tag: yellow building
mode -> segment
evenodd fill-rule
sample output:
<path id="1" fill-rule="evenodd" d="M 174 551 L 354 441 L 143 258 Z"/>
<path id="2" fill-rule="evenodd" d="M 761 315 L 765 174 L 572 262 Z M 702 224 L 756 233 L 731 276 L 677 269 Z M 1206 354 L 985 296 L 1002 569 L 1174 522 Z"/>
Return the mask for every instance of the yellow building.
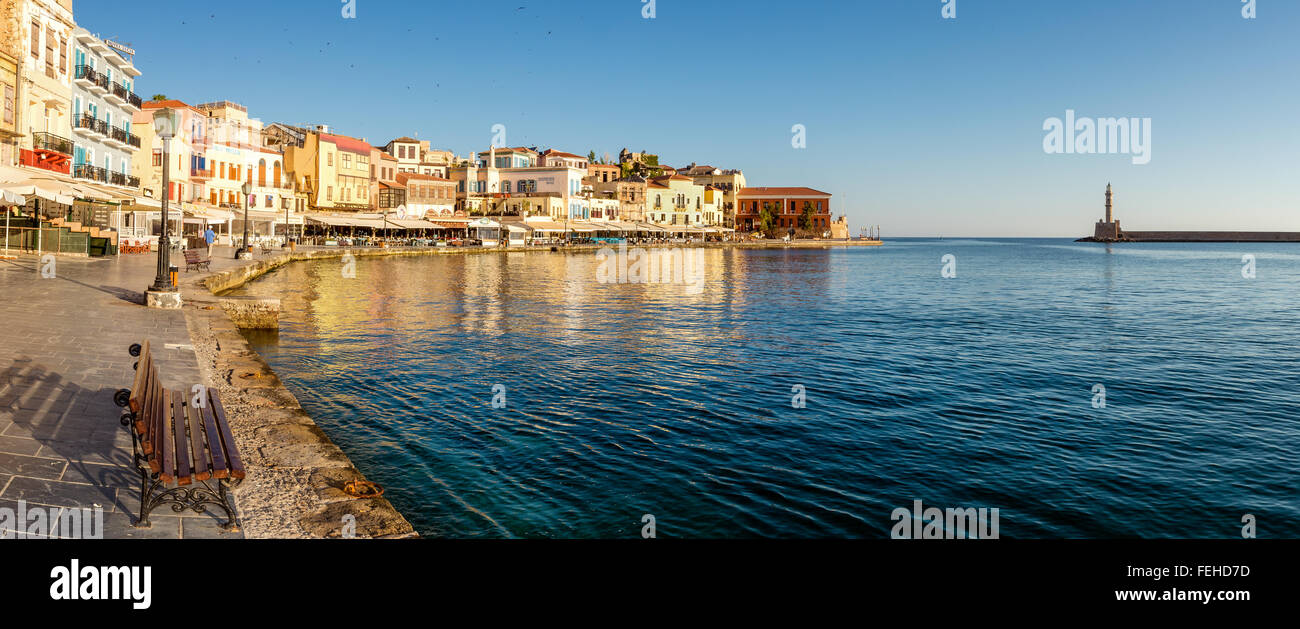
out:
<path id="1" fill-rule="evenodd" d="M 667 175 L 652 179 L 647 183 L 646 202 L 646 216 L 650 221 L 664 225 L 683 226 L 703 226 L 705 186 L 694 182 L 692 178 L 680 175 Z"/>
<path id="2" fill-rule="evenodd" d="M 301 146 L 290 144 L 287 149 L 286 159 L 294 184 L 307 193 L 309 210 L 336 212 L 347 211 L 363 211 L 373 209 L 377 200 L 371 194 L 371 154 L 373 147 L 363 140 L 330 133 L 323 126 L 314 131 L 307 132 Z"/>

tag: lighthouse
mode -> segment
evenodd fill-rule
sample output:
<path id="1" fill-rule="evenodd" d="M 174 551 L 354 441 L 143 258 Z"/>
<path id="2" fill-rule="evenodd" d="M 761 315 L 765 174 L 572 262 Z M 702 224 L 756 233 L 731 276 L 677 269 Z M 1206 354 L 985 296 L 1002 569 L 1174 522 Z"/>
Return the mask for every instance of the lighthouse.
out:
<path id="1" fill-rule="evenodd" d="M 1105 193 L 1105 214 L 1104 219 L 1097 222 L 1095 226 L 1094 240 L 1106 242 L 1116 241 L 1122 238 L 1119 221 L 1115 220 L 1113 214 L 1113 191 L 1110 183 L 1108 183 Z"/>

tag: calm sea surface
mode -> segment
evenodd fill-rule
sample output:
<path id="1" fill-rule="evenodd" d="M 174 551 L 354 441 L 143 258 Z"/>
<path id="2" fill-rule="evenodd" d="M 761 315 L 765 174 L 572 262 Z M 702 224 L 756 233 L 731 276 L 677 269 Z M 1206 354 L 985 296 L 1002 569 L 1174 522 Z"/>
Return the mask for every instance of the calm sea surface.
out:
<path id="1" fill-rule="evenodd" d="M 1300 537 L 1300 246 L 1251 244 L 1077 244 L 1064 240 L 891 240 L 884 247 L 825 250 L 704 251 L 704 289 L 696 294 L 684 285 L 598 284 L 594 254 L 526 253 L 359 259 L 355 279 L 344 278 L 340 260 L 289 265 L 236 292 L 284 298 L 280 334 L 252 337 L 256 346 L 316 420 L 423 535 L 457 537 L 640 537 L 643 513 L 655 515 L 659 537 L 888 537 L 895 507 L 998 507 L 1002 537 L 1240 537 L 1242 515 L 1255 514 L 1260 537 Z M 1242 278 L 1243 253 L 1257 257 L 1257 278 Z M 943 255 L 956 255 L 957 278 L 941 278 Z M 796 384 L 806 390 L 806 408 L 791 408 Z M 493 408 L 494 385 L 504 385 L 506 408 Z M 1093 408 L 1096 384 L 1105 386 L 1106 408 Z"/>

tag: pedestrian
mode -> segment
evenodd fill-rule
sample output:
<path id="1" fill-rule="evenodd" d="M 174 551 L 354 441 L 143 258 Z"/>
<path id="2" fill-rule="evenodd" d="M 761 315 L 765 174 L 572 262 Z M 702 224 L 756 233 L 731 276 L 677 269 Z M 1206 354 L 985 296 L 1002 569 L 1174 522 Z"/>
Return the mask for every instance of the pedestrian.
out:
<path id="1" fill-rule="evenodd" d="M 215 234 L 210 227 L 205 227 L 204 238 L 207 245 L 207 253 L 209 258 L 211 258 L 213 245 L 216 238 Z"/>

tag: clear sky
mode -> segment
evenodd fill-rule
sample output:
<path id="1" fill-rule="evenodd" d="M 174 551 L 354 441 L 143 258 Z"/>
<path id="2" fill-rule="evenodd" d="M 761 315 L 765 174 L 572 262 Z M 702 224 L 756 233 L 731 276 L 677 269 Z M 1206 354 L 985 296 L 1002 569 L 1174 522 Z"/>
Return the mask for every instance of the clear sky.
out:
<path id="1" fill-rule="evenodd" d="M 137 48 L 138 92 L 145 99 L 159 92 L 192 103 L 226 99 L 241 103 L 263 122 L 320 123 L 378 145 L 407 134 L 463 155 L 489 147 L 493 124 L 506 124 L 508 144 L 615 155 L 621 148 L 656 153 L 673 167 L 693 162 L 743 170 L 750 186 L 808 186 L 834 193 L 834 212 L 848 214 L 853 232 L 865 224 L 882 224 L 885 236 L 1083 236 L 1102 213 L 1104 186 L 1115 184 L 1117 216 L 1128 229 L 1300 229 L 1300 1 L 1257 0 L 1255 20 L 1242 18 L 1242 0 L 956 0 L 957 19 L 942 18 L 943 0 L 655 0 L 655 18 L 644 20 L 641 0 L 355 1 L 356 19 L 342 18 L 342 0 L 275 0 L 208 2 L 74 0 L 79 25 Z M 1081 117 L 1151 117 L 1151 162 L 1136 166 L 1128 155 L 1045 154 L 1044 119 L 1064 116 L 1067 108 Z M 806 149 L 793 149 L 791 127 L 806 127 Z"/>

